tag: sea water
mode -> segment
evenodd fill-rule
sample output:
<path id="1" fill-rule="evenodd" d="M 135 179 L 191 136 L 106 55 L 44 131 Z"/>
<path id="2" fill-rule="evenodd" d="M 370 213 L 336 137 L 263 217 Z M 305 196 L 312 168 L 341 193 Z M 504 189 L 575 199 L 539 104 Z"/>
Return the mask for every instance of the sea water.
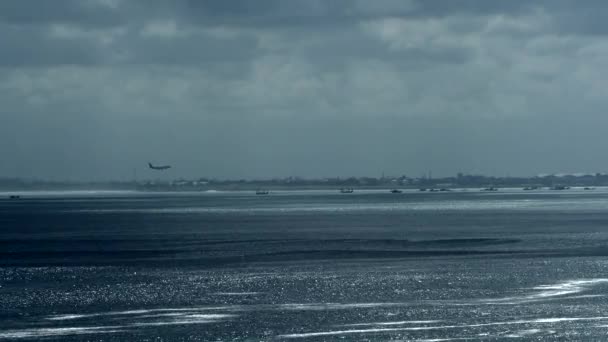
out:
<path id="1" fill-rule="evenodd" d="M 0 340 L 123 341 L 275 341 L 285 340 L 318 341 L 440 341 L 463 340 L 605 340 L 608 336 L 608 196 L 607 190 L 584 191 L 575 189 L 564 191 L 515 191 L 483 192 L 472 190 L 440 193 L 369 191 L 341 194 L 337 191 L 287 191 L 258 196 L 250 192 L 164 193 L 115 192 L 22 193 L 19 200 L 0 199 Z"/>

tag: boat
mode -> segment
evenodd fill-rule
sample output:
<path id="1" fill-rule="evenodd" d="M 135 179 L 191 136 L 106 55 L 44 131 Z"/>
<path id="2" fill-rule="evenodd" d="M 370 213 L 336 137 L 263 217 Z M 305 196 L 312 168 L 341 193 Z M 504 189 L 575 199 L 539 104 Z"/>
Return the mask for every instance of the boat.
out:
<path id="1" fill-rule="evenodd" d="M 354 191 L 354 189 L 352 188 L 341 188 L 340 191 L 340 193 L 353 193 Z"/>
<path id="2" fill-rule="evenodd" d="M 568 186 L 554 186 L 549 189 L 554 190 L 567 190 L 571 188 Z"/>
<path id="3" fill-rule="evenodd" d="M 16 200 L 16 199 L 20 199 L 20 196 L 18 195 L 11 195 L 10 194 L 9 199 Z"/>
<path id="4" fill-rule="evenodd" d="M 402 190 L 397 189 L 393 189 L 389 191 L 392 192 L 390 193 L 397 194 L 402 193 Z"/>
<path id="5" fill-rule="evenodd" d="M 269 193 L 269 191 L 267 190 L 256 190 L 256 195 L 268 195 Z"/>
<path id="6" fill-rule="evenodd" d="M 540 188 L 537 186 L 526 186 L 528 187 L 524 187 L 523 190 L 528 191 L 534 190 L 538 190 Z"/>
<path id="7" fill-rule="evenodd" d="M 490 187 L 482 189 L 482 191 L 498 191 L 498 189 L 494 187 Z"/>
<path id="8" fill-rule="evenodd" d="M 584 187 L 583 191 L 584 190 L 595 190 L 595 188 L 591 187 Z"/>

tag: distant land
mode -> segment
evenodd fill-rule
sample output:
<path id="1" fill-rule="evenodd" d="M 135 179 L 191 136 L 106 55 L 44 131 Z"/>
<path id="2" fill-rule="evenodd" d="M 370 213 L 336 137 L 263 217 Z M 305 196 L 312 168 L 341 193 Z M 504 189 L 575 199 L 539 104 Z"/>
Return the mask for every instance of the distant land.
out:
<path id="1" fill-rule="evenodd" d="M 67 190 L 128 190 L 151 191 L 195 191 L 218 190 L 243 190 L 266 189 L 270 190 L 291 189 L 329 189 L 348 188 L 371 189 L 390 189 L 394 188 L 413 189 L 441 188 L 445 189 L 456 188 L 482 188 L 521 187 L 525 188 L 548 187 L 581 187 L 608 186 L 608 174 L 601 173 L 589 174 L 562 174 L 542 175 L 530 177 L 499 177 L 464 174 L 460 173 L 454 176 L 438 178 L 424 177 L 418 177 L 414 178 L 405 176 L 391 177 L 344 177 L 311 179 L 307 178 L 293 177 L 266 179 L 252 179 L 228 180 L 203 178 L 195 179 L 119 181 L 91 182 L 50 181 L 46 180 L 31 180 L 16 178 L 0 178 L 0 191 Z"/>

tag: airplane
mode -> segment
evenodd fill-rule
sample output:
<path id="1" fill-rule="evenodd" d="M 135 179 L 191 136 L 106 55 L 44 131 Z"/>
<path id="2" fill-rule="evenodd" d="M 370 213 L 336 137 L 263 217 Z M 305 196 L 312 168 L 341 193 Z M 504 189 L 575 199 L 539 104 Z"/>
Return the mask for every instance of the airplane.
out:
<path id="1" fill-rule="evenodd" d="M 157 170 L 165 170 L 171 168 L 171 166 L 169 165 L 155 166 L 151 163 L 149 161 L 148 165 L 150 169 Z"/>

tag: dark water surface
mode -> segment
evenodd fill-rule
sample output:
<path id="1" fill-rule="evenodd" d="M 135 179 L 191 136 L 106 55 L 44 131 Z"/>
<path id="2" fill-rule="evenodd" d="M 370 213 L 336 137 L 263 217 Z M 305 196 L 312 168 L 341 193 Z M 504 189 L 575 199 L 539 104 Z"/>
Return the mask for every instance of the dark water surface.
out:
<path id="1" fill-rule="evenodd" d="M 447 193 L 391 193 L 376 191 L 341 194 L 332 191 L 276 192 L 264 197 L 248 193 L 147 194 L 143 193 L 29 193 L 19 200 L 0 199 L 0 340 L 157 341 L 187 341 L 348 340 L 367 341 L 536 340 L 607 340 L 608 332 L 608 190 L 589 191 L 499 192 L 458 191 Z"/>

